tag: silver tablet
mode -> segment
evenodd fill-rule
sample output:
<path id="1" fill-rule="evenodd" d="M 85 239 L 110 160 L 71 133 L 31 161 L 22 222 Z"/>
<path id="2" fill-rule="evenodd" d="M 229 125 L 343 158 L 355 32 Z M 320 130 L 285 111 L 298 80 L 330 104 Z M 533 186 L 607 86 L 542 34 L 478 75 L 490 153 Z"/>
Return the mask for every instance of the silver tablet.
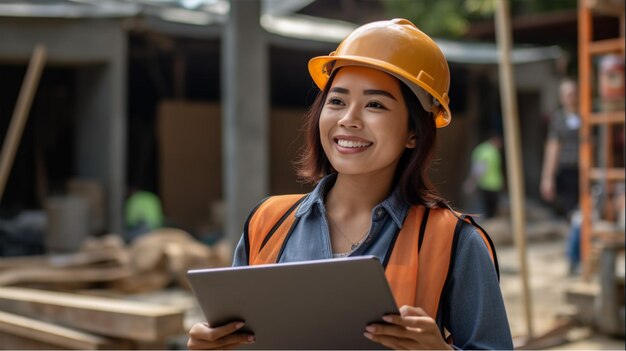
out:
<path id="1" fill-rule="evenodd" d="M 241 330 L 252 333 L 256 336 L 256 342 L 241 348 L 252 349 L 382 349 L 382 345 L 376 344 L 363 336 L 366 325 L 375 322 L 383 323 L 382 315 L 399 313 L 379 260 L 373 256 L 354 257 L 302 262 L 226 268 L 193 270 L 188 272 L 188 278 L 209 325 L 218 326 L 236 320 L 243 320 L 247 325 Z"/>

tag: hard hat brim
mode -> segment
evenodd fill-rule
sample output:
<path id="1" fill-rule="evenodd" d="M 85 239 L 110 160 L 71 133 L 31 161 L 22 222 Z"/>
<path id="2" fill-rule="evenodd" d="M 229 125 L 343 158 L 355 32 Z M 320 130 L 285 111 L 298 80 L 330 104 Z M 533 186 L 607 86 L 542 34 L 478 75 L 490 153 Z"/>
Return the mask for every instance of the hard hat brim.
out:
<path id="1" fill-rule="evenodd" d="M 435 119 L 436 127 L 441 128 L 446 126 L 450 123 L 451 115 L 446 97 L 442 97 L 427 84 L 423 83 L 418 79 L 404 70 L 398 67 L 383 61 L 371 58 L 358 56 L 349 56 L 345 55 L 339 56 L 328 55 L 315 57 L 310 60 L 308 64 L 308 70 L 314 82 L 320 89 L 324 89 L 332 70 L 328 71 L 328 65 L 334 61 L 341 61 L 343 67 L 352 63 L 361 66 L 368 66 L 385 72 L 392 75 L 411 87 L 411 85 L 415 85 L 426 91 L 436 99 L 440 107 L 438 112 L 433 112 L 436 114 Z"/>

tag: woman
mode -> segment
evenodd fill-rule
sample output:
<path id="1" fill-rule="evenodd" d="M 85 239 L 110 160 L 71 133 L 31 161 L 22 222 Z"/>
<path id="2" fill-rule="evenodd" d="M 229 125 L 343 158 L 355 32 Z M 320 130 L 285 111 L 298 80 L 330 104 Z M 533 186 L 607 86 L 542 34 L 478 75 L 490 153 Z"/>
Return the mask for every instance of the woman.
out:
<path id="1" fill-rule="evenodd" d="M 449 70 L 446 60 L 434 42 L 407 20 L 396 19 L 368 24 L 354 30 L 330 56 L 316 57 L 309 62 L 309 72 L 321 91 L 308 114 L 306 124 L 306 147 L 299 164 L 299 175 L 318 184 L 310 194 L 269 197 L 257 206 L 250 215 L 235 253 L 234 266 L 241 265 L 310 260 L 359 255 L 377 255 L 382 263 L 401 314 L 381 317 L 389 324 L 375 324 L 365 327 L 364 336 L 385 347 L 400 349 L 424 349 L 479 348 L 512 349 L 512 343 L 505 310 L 498 283 L 496 256 L 485 234 L 468 219 L 452 211 L 443 199 L 437 195 L 426 174 L 435 144 L 436 128 L 447 126 L 451 117 L 448 105 Z M 220 326 L 209 326 L 205 323 L 196 324 L 190 331 L 189 349 L 228 348 L 254 342 L 254 336 L 235 332 L 244 325 L 241 321 Z"/>

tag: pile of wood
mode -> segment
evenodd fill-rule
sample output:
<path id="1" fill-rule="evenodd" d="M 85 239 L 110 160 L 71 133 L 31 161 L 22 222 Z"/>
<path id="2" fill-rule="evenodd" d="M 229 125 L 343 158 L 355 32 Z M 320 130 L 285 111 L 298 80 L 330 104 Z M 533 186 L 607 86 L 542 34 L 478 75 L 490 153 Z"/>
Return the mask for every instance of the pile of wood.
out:
<path id="1" fill-rule="evenodd" d="M 184 331 L 184 313 L 181 309 L 132 301 L 49 291 L 45 290 L 14 287 L 2 287 L 0 291 L 0 348 L 8 350 L 27 349 L 135 349 L 140 348 L 161 349 L 166 347 L 166 342 L 169 337 L 182 335 Z"/>
<path id="2" fill-rule="evenodd" d="M 183 231 L 175 229 L 162 229 L 140 237 L 127 246 L 119 236 L 110 235 L 85 241 L 80 251 L 70 254 L 6 258 L 0 258 L 0 349 L 134 349 L 141 348 L 158 349 L 166 347 L 168 338 L 185 334 L 183 322 L 185 312 L 180 308 L 168 307 L 117 298 L 101 297 L 84 294 L 92 289 L 109 291 L 114 295 L 151 292 L 174 286 L 189 288 L 186 277 L 187 269 L 225 266 L 230 264 L 230 248 L 224 245 L 205 246 Z"/>
<path id="3" fill-rule="evenodd" d="M 228 266 L 230 262 L 230 249 L 225 245 L 219 244 L 209 247 L 197 241 L 186 232 L 176 229 L 161 229 L 140 237 L 127 246 L 118 235 L 110 235 L 86 240 L 79 252 L 72 254 L 0 258 L 0 286 L 13 286 L 32 287 L 59 290 L 87 289 L 95 286 L 126 293 L 136 293 L 158 290 L 174 284 L 187 288 L 186 271 L 195 268 Z"/>

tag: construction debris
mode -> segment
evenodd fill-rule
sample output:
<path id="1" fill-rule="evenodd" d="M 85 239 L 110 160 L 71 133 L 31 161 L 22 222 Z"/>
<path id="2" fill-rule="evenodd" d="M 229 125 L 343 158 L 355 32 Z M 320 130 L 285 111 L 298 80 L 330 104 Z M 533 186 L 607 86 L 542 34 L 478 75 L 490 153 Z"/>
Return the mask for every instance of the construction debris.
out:
<path id="1" fill-rule="evenodd" d="M 186 279 L 187 269 L 226 266 L 230 263 L 230 248 L 224 244 L 207 246 L 199 242 L 189 234 L 179 229 L 161 229 L 140 237 L 128 245 L 116 234 L 86 240 L 78 253 L 0 258 L 0 349 L 156 349 L 167 348 L 167 340 L 186 334 L 184 322 L 185 309 L 124 299 L 125 295 L 137 293 L 156 292 L 168 287 L 181 287 L 189 289 Z M 88 295 L 90 290 L 108 291 L 116 298 Z"/>
<path id="2" fill-rule="evenodd" d="M 4 349 L 78 349 L 89 350 L 112 349 L 131 349 L 132 343 L 128 341 L 108 338 L 60 326 L 46 322 L 9 313 L 0 312 L 0 346 Z"/>
<path id="3" fill-rule="evenodd" d="M 116 299 L 24 288 L 7 287 L 0 290 L 0 310 L 40 320 L 95 333 L 102 335 L 141 341 L 155 341 L 180 334 L 183 330 L 183 311 L 177 308 Z"/>
<path id="4" fill-rule="evenodd" d="M 210 247 L 199 242 L 186 232 L 178 229 L 161 229 L 138 238 L 127 247 L 119 236 L 112 235 L 86 240 L 79 252 L 70 254 L 9 258 L 0 258 L 0 286 L 21 286 L 63 290 L 86 289 L 93 285 L 127 293 L 137 293 L 157 290 L 176 284 L 188 289 L 185 275 L 187 270 L 195 268 L 227 266 L 230 262 L 230 250 L 224 245 L 220 244 Z"/>

